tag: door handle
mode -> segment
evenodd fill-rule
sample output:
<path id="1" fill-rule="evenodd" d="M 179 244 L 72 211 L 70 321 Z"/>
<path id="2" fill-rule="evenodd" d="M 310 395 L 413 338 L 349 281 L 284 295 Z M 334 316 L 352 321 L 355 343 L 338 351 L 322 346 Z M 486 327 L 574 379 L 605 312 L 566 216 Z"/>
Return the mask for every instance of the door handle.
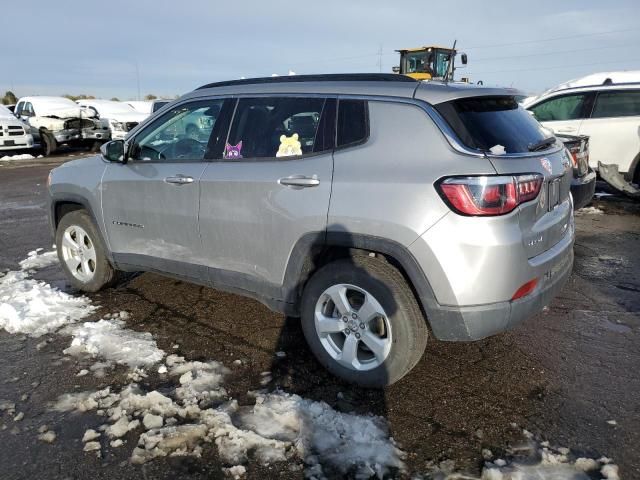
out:
<path id="1" fill-rule="evenodd" d="M 180 185 L 189 184 L 194 182 L 194 178 L 190 176 L 178 175 L 174 175 L 176 176 L 171 176 L 167 177 L 164 179 L 165 183 L 175 184 Z"/>
<path id="2" fill-rule="evenodd" d="M 279 179 L 278 182 L 281 185 L 291 187 L 297 189 L 319 186 L 320 182 L 316 175 L 309 177 L 301 175 L 291 175 L 293 176 L 284 177 Z"/>
<path id="3" fill-rule="evenodd" d="M 566 127 L 564 128 L 559 128 L 558 131 L 561 132 L 569 133 L 576 132 L 577 130 L 577 128 L 573 127 Z"/>

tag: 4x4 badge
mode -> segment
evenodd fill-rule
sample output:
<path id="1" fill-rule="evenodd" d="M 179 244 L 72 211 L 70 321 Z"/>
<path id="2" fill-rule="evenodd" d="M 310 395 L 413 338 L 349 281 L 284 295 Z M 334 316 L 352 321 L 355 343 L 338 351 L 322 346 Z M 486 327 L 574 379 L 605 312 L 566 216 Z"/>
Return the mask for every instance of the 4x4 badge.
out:
<path id="1" fill-rule="evenodd" d="M 542 167 L 550 174 L 552 174 L 552 165 L 550 161 L 545 157 L 540 160 L 541 162 Z"/>

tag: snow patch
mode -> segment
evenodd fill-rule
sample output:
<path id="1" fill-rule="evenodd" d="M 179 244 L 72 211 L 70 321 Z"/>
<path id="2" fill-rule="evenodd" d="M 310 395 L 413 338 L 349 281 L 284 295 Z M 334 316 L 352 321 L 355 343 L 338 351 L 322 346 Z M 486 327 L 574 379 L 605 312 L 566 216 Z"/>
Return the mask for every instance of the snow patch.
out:
<path id="1" fill-rule="evenodd" d="M 158 457 L 184 455 L 201 456 L 204 444 L 214 443 L 222 460 L 228 465 L 241 466 L 253 459 L 264 465 L 292 459 L 306 462 L 309 471 L 317 475 L 340 475 L 352 474 L 384 476 L 393 469 L 403 470 L 402 453 L 389 437 L 385 421 L 379 417 L 348 414 L 337 412 L 324 402 L 316 402 L 283 392 L 256 395 L 256 403 L 252 406 L 239 406 L 236 400 L 230 398 L 222 383 L 229 370 L 218 362 L 190 362 L 177 355 L 169 355 L 166 359 L 168 374 L 177 384 L 171 392 L 143 391 L 137 384 L 131 384 L 118 393 L 112 392 L 109 388 L 95 392 L 81 392 L 61 396 L 53 409 L 60 411 L 104 410 L 109 422 L 104 429 L 106 434 L 112 438 L 119 438 L 135 428 L 144 427 L 131 458 L 132 463 L 144 463 Z M 228 471 L 230 476 L 243 475 L 243 469 Z"/>
<path id="2" fill-rule="evenodd" d="M 32 155 L 28 154 L 17 154 L 13 155 L 7 155 L 0 157 L 0 161 L 19 160 L 25 160 L 32 159 L 36 158 Z"/>
<path id="3" fill-rule="evenodd" d="M 56 440 L 56 436 L 55 432 L 51 431 L 47 431 L 45 432 L 40 434 L 37 438 L 42 441 L 48 443 L 52 443 Z"/>
<path id="4" fill-rule="evenodd" d="M 591 207 L 586 207 L 579 209 L 573 213 L 575 216 L 590 215 L 600 215 L 605 213 L 604 211 L 596 207 L 595 207 L 589 206 Z"/>
<path id="5" fill-rule="evenodd" d="M 92 429 L 87 429 L 89 430 L 86 430 L 84 435 L 82 439 L 82 442 L 89 442 L 94 440 L 100 437 L 102 435 L 99 433 Z"/>
<path id="6" fill-rule="evenodd" d="M 58 263 L 57 251 L 54 248 L 54 250 L 42 253 L 44 249 L 40 248 L 29 252 L 27 258 L 19 262 L 21 269 L 26 270 L 41 269 Z"/>
<path id="7" fill-rule="evenodd" d="M 62 326 L 76 322 L 88 316 L 96 309 L 86 297 L 73 297 L 45 283 L 28 278 L 28 273 L 24 272 L 10 271 L 3 276 L 0 276 L 0 327 L 11 333 L 22 333 L 37 337 L 56 331 Z"/>
<path id="8" fill-rule="evenodd" d="M 619 480 L 617 466 L 609 463 L 609 459 L 603 458 L 598 460 L 581 457 L 577 458 L 572 457 L 570 449 L 562 447 L 558 448 L 551 448 L 548 442 L 542 442 L 538 444 L 532 444 L 530 449 L 541 460 L 534 464 L 515 461 L 496 460 L 492 462 L 487 461 L 480 480 L 589 480 L 599 473 L 607 480 Z M 446 478 L 458 478 L 454 476 Z"/>
<path id="9" fill-rule="evenodd" d="M 108 363 L 125 365 L 133 369 L 148 367 L 161 361 L 165 354 L 157 345 L 151 334 L 147 332 L 138 332 L 125 328 L 125 322 L 118 319 L 103 319 L 96 322 L 87 322 L 73 328 L 70 333 L 74 337 L 70 347 L 64 350 L 65 354 L 76 356 L 88 355 L 94 358 L 102 358 Z M 106 366 L 101 365 L 101 370 Z"/>

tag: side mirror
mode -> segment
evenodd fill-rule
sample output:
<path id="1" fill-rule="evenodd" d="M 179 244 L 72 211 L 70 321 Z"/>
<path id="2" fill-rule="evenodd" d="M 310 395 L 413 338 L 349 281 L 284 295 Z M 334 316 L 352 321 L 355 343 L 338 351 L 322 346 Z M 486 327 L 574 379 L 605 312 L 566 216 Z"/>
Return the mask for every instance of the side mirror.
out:
<path id="1" fill-rule="evenodd" d="M 464 65 L 466 65 L 468 61 L 467 55 L 466 53 L 462 53 L 461 56 L 461 63 Z"/>
<path id="2" fill-rule="evenodd" d="M 114 140 L 101 145 L 100 151 L 104 159 L 108 161 L 113 162 L 126 163 L 125 156 L 124 140 Z"/>
<path id="3" fill-rule="evenodd" d="M 399 66 L 396 66 L 392 67 L 392 72 L 394 73 L 398 73 L 400 72 L 400 68 Z"/>

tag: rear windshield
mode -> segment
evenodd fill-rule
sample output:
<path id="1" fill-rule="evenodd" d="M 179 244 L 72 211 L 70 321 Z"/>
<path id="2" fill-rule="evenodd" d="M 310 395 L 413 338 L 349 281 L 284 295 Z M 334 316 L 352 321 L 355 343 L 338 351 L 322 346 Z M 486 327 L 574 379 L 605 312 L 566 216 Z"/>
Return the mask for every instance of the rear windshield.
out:
<path id="1" fill-rule="evenodd" d="M 488 152 L 492 150 L 497 153 L 502 150 L 499 146 L 504 147 L 504 153 L 521 153 L 529 151 L 529 146 L 534 145 L 550 136 L 549 132 L 545 132 L 540 124 L 525 110 L 519 106 L 515 98 L 511 96 L 495 96 L 493 97 L 476 97 L 455 100 L 436 105 L 436 108 L 454 130 L 465 145 L 470 148 Z"/>

